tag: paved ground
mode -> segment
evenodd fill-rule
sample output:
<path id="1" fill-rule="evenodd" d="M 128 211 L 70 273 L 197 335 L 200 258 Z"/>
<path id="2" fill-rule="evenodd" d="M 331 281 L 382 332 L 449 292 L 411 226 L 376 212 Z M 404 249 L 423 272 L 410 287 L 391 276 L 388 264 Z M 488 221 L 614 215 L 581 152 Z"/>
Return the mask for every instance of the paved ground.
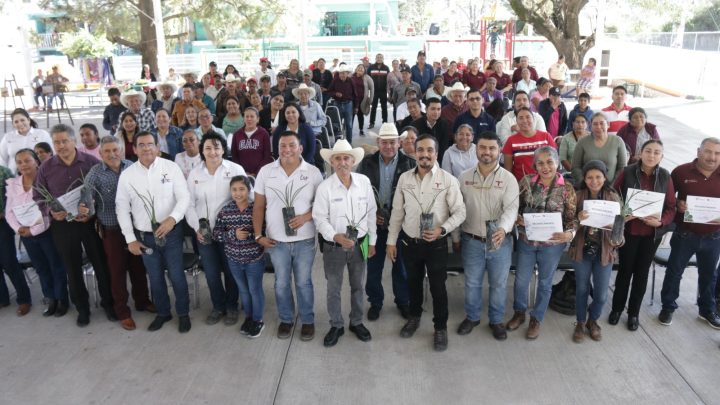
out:
<path id="1" fill-rule="evenodd" d="M 637 403 L 720 404 L 717 370 L 720 363 L 720 333 L 698 320 L 694 303 L 697 283 L 696 270 L 688 269 L 672 327 L 661 326 L 656 319 L 660 304 L 649 306 L 649 296 L 643 306 L 640 331 L 630 333 L 624 326 L 625 316 L 616 327 L 606 324 L 607 307 L 602 320 L 603 342 L 572 343 L 573 318 L 549 310 L 539 340 L 530 343 L 524 339 L 524 328 L 511 333 L 506 342 L 496 342 L 490 335 L 485 315 L 480 326 L 468 336 L 458 336 L 454 330 L 464 317 L 462 276 L 450 277 L 447 282 L 450 299 L 449 350 L 439 354 L 432 351 L 431 306 L 428 302 L 420 330 L 412 340 L 397 337 L 403 322 L 388 296 L 380 320 L 366 323 L 374 339 L 364 344 L 347 332 L 335 348 L 324 349 L 321 339 L 329 326 L 325 302 L 325 282 L 319 256 L 313 270 L 317 334 L 312 342 L 301 342 L 297 329 L 290 340 L 278 340 L 274 335 L 277 325 L 272 275 L 265 275 L 266 329 L 261 337 L 252 341 L 239 335 L 238 326 L 206 326 L 203 321 L 210 308 L 209 296 L 201 275 L 201 307 L 191 313 L 194 329 L 187 335 L 178 335 L 174 321 L 155 334 L 144 330 L 152 318 L 144 313 L 134 315 L 140 329 L 128 333 L 95 311 L 89 328 L 77 329 L 72 312 L 63 318 L 42 318 L 38 282 L 31 286 L 36 305 L 28 316 L 17 319 L 12 308 L 0 310 L 0 403 L 115 404 L 138 403 L 167 404 L 203 403 L 294 404 L 356 403 L 369 404 L 511 403 L 516 404 Z M 691 160 L 702 137 L 714 135 L 709 126 L 717 104 L 670 99 L 634 100 L 631 105 L 647 106 L 650 120 L 658 125 L 666 146 L 666 167 Z M 74 117 L 99 123 L 97 108 L 84 113 L 73 112 Z M 658 266 L 656 298 L 662 282 L 663 269 Z M 347 285 L 343 294 L 344 313 L 349 313 Z M 510 277 L 507 316 L 511 313 L 512 281 Z M 606 100 L 592 103 L 595 108 L 609 104 Z M 383 285 L 392 285 L 387 273 Z M 689 121 L 688 125 L 677 122 L 677 117 Z"/>

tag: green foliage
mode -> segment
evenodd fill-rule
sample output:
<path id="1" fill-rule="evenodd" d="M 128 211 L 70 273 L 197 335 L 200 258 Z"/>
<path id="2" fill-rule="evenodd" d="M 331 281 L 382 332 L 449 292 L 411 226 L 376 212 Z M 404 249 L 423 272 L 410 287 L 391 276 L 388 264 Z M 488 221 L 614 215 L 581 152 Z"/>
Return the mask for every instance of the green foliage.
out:
<path id="1" fill-rule="evenodd" d="M 694 17 L 687 21 L 686 24 L 685 31 L 689 32 L 698 31 L 720 31 L 720 1 L 717 0 L 705 8 L 695 12 Z"/>
<path id="2" fill-rule="evenodd" d="M 81 30 L 76 33 L 65 33 L 62 37 L 60 49 L 70 58 L 96 58 L 109 56 L 112 54 L 113 44 L 104 37 L 95 36 L 84 30 Z"/>

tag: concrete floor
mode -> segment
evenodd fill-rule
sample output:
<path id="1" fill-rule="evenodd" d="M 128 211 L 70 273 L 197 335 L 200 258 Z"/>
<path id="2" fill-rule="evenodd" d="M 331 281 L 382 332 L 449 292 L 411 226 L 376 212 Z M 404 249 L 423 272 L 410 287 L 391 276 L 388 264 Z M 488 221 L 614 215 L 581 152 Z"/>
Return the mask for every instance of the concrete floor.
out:
<path id="1" fill-rule="evenodd" d="M 319 255 L 314 266 L 316 337 L 312 342 L 300 342 L 298 329 L 289 340 L 276 339 L 277 320 L 271 273 L 264 277 L 266 329 L 260 338 L 251 340 L 239 335 L 239 325 L 228 327 L 223 325 L 207 326 L 203 321 L 210 308 L 209 296 L 201 275 L 201 308 L 191 312 L 193 327 L 189 334 L 179 335 L 176 319 L 154 334 L 145 330 L 153 317 L 144 313 L 133 314 L 139 329 L 130 333 L 105 319 L 100 310 L 94 311 L 89 328 L 76 328 L 74 310 L 63 318 L 43 318 L 37 281 L 31 287 L 36 304 L 25 318 L 16 318 L 13 306 L 0 310 L 0 404 L 119 404 L 138 403 L 161 404 L 209 403 L 286 404 L 440 404 L 444 403 L 577 404 L 643 403 L 720 404 L 720 389 L 717 372 L 720 361 L 720 333 L 698 320 L 695 304 L 696 270 L 687 269 L 672 327 L 657 323 L 663 271 L 658 267 L 655 306 L 646 298 L 637 333 L 625 329 L 625 315 L 617 327 L 606 324 L 607 307 L 601 320 L 603 341 L 574 344 L 571 339 L 575 318 L 548 311 L 539 340 L 529 342 L 524 337 L 524 328 L 510 333 L 506 342 L 496 342 L 490 335 L 484 310 L 482 324 L 468 336 L 458 336 L 454 331 L 463 318 L 463 276 L 449 277 L 447 284 L 450 298 L 449 349 L 443 353 L 432 352 L 431 303 L 426 304 L 421 328 L 411 340 L 397 336 L 404 322 L 392 303 L 389 274 L 385 274 L 386 306 L 377 322 L 365 322 L 374 339 L 364 344 L 347 331 L 336 347 L 325 349 L 321 340 L 329 327 L 325 301 L 325 282 Z M 647 107 L 651 122 L 657 122 L 666 145 L 666 164 L 669 168 L 692 159 L 701 139 L 708 133 L 702 126 L 707 109 L 716 109 L 717 105 L 668 99 L 628 103 Z M 72 111 L 76 122 L 100 122 L 101 110 Z M 506 318 L 512 313 L 512 277 L 509 278 Z M 343 293 L 344 313 L 349 313 L 347 285 Z M 674 120 L 680 113 L 689 120 L 687 125 Z M 609 105 L 605 99 L 592 107 Z"/>

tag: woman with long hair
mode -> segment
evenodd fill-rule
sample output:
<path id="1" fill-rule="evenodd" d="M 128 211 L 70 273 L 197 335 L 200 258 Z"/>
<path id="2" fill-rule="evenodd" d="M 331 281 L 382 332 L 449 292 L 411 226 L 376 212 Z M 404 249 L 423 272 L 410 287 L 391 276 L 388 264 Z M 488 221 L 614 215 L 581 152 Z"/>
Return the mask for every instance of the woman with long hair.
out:
<path id="1" fill-rule="evenodd" d="M 48 132 L 38 128 L 37 123 L 31 118 L 26 110 L 21 108 L 16 108 L 10 115 L 12 122 L 13 130 L 6 133 L 0 142 L 0 165 L 7 167 L 14 173 L 16 168 L 15 157 L 16 153 L 22 149 L 33 149 L 35 145 L 41 142 L 45 142 L 52 146 L 52 140 Z"/>

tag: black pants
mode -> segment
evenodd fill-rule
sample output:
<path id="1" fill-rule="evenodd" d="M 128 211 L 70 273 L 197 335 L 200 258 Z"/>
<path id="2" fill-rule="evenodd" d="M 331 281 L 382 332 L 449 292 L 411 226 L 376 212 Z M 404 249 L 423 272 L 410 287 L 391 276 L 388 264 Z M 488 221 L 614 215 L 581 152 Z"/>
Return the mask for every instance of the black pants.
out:
<path id="1" fill-rule="evenodd" d="M 358 128 L 361 134 L 363 132 L 364 122 L 364 114 L 361 108 L 358 108 L 356 114 L 358 122 Z"/>
<path id="2" fill-rule="evenodd" d="M 84 280 L 82 267 L 83 247 L 93 267 L 98 284 L 102 308 L 112 309 L 113 303 L 110 284 L 110 278 L 102 243 L 94 227 L 94 220 L 84 223 L 73 221 L 57 221 L 53 220 L 50 227 L 55 245 L 66 268 L 70 294 L 70 299 L 80 313 L 89 312 L 90 308 L 88 292 Z"/>
<path id="3" fill-rule="evenodd" d="M 629 316 L 638 316 L 646 290 L 650 266 L 661 239 L 655 240 L 654 235 L 646 236 L 635 236 L 625 233 L 625 243 L 619 250 L 619 269 L 615 281 L 615 289 L 613 297 L 612 308 L 613 312 L 622 312 L 629 297 L 627 304 L 627 312 Z"/>
<path id="4" fill-rule="evenodd" d="M 433 321 L 435 330 L 447 330 L 448 310 L 448 297 L 445 282 L 447 278 L 446 268 L 448 253 L 447 239 L 443 237 L 431 243 L 411 239 L 404 235 L 402 235 L 399 243 L 403 243 L 403 258 L 407 274 L 409 297 L 410 316 L 417 317 L 422 316 L 423 288 L 424 277 L 427 272 L 433 303 Z"/>
<path id="5" fill-rule="evenodd" d="M 386 123 L 388 114 L 387 113 L 387 92 L 382 89 L 380 90 L 376 90 L 372 102 L 370 116 L 369 121 L 370 119 L 369 125 L 373 126 L 375 122 L 377 110 L 378 101 L 380 102 L 382 117 L 382 123 Z"/>

